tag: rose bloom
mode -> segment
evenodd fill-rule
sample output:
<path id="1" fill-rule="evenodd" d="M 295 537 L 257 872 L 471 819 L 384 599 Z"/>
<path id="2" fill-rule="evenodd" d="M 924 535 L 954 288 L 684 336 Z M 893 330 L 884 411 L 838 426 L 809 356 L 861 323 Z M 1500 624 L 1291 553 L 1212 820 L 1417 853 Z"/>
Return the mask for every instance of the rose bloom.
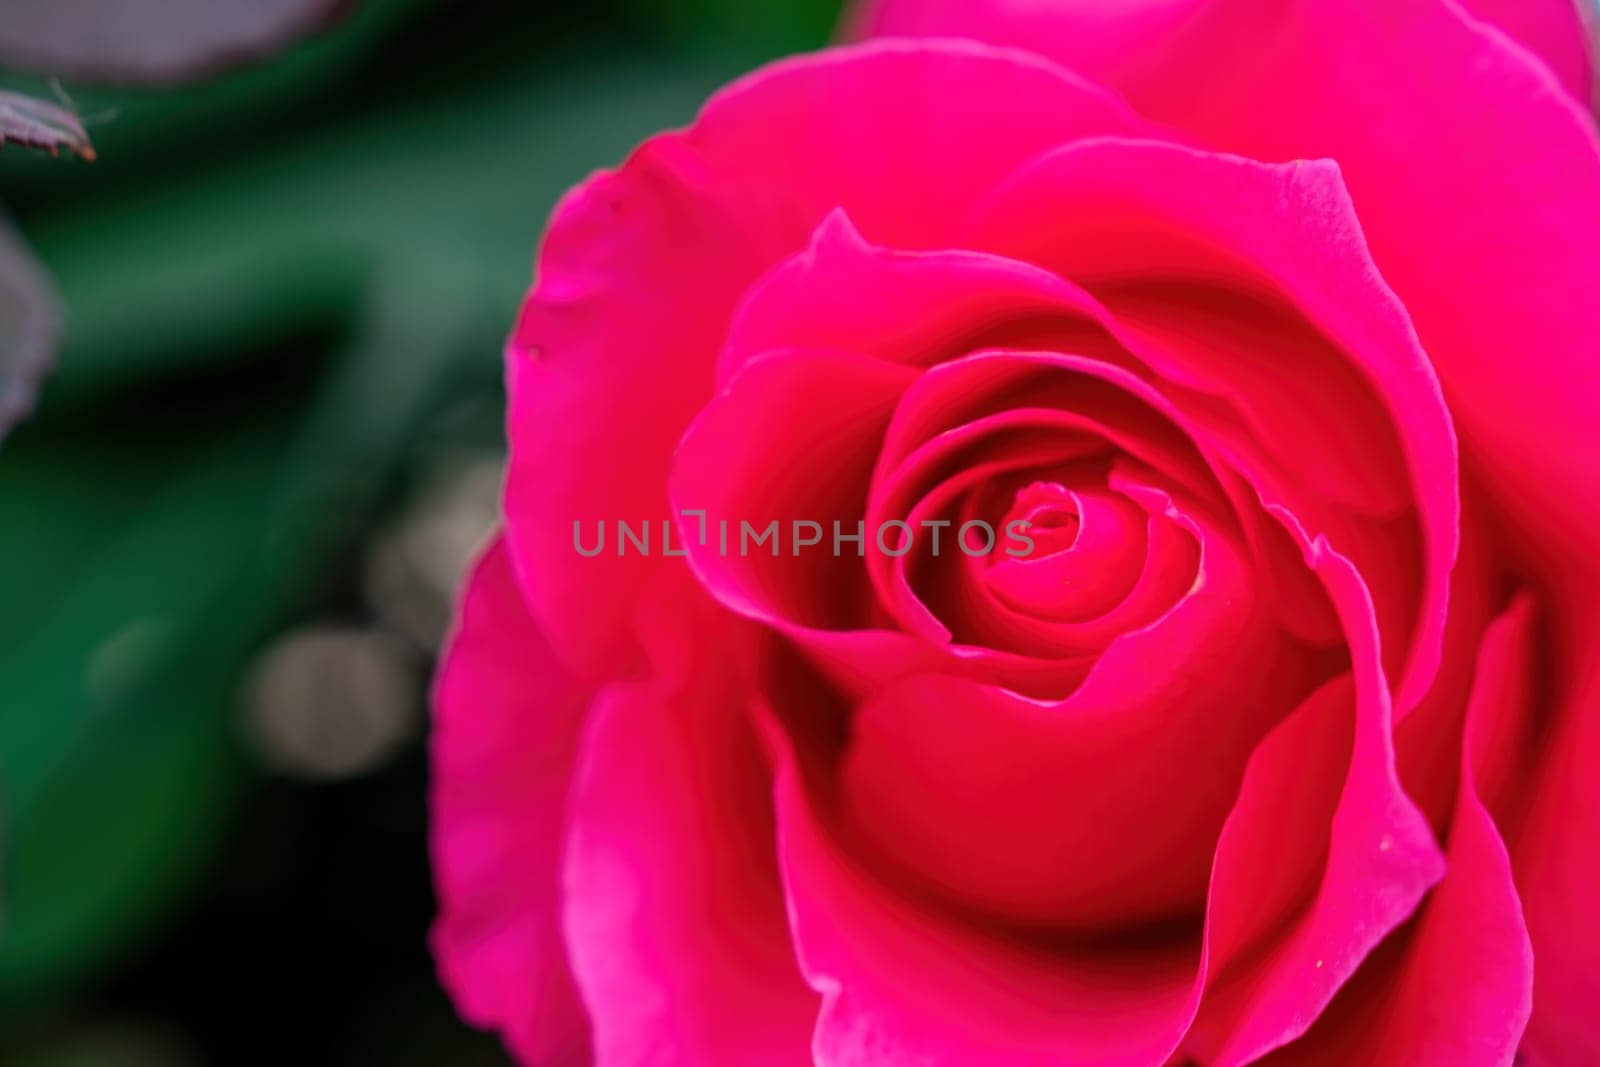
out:
<path id="1" fill-rule="evenodd" d="M 662 134 L 574 190 L 556 209 L 508 352 L 510 461 L 502 528 L 468 580 L 435 691 L 433 858 L 442 910 L 433 941 L 443 978 L 466 1020 L 495 1029 L 523 1063 L 864 1065 L 1600 1064 L 1600 168 L 1583 23 L 1566 0 L 884 0 L 853 12 L 840 47 L 770 65 L 717 93 L 687 130 Z M 677 525 L 687 555 L 573 551 L 573 524 L 651 524 L 688 508 L 725 520 L 837 519 L 846 525 L 1029 522 L 1038 550 L 1024 558 L 945 551 L 724 552 Z"/>

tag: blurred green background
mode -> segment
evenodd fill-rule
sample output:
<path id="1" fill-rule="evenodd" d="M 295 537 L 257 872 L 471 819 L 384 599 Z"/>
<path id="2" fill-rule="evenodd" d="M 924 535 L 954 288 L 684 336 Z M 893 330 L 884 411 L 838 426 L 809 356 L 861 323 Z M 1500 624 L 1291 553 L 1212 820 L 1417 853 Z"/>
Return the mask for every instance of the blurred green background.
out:
<path id="1" fill-rule="evenodd" d="M 93 165 L 6 147 L 0 154 L 0 199 L 59 286 L 65 342 L 36 414 L 0 445 L 0 1063 L 12 1067 L 188 1067 L 201 1064 L 504 1064 L 496 1042 L 459 1024 L 435 982 L 424 940 L 433 909 L 426 862 L 425 686 L 457 573 L 492 521 L 503 452 L 500 346 L 530 276 L 538 234 L 558 193 L 658 128 L 682 124 L 716 85 L 771 57 L 823 45 L 837 16 L 836 0 L 615 0 L 545 7 L 471 0 L 366 0 L 334 28 L 246 69 L 179 90 L 108 90 L 65 83 L 99 150 Z M 0 84 L 48 96 L 55 90 L 41 77 L 0 74 Z"/>

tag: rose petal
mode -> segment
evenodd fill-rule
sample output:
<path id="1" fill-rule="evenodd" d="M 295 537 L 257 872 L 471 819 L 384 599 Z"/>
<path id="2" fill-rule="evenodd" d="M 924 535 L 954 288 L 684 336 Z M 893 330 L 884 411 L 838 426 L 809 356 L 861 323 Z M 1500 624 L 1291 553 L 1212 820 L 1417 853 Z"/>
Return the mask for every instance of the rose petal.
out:
<path id="1" fill-rule="evenodd" d="M 1159 69 L 1163 44 L 1193 21 L 1209 0 L 858 0 L 844 26 L 848 37 L 963 37 L 1030 48 L 1052 58 L 1091 79 L 1123 92 L 1151 77 Z"/>
<path id="2" fill-rule="evenodd" d="M 557 873 L 568 786 L 587 694 L 566 677 L 529 615 L 516 586 L 503 539 L 494 540 L 468 580 L 456 630 L 447 645 L 433 696 L 436 714 L 432 746 L 432 859 L 441 912 L 431 938 L 441 977 L 464 1017 L 476 1025 L 498 1029 L 516 1053 L 531 1064 L 581 1059 L 588 1049 L 588 1024 L 574 986 L 561 941 Z"/>
<path id="3" fill-rule="evenodd" d="M 1536 687 L 1531 672 L 1531 602 L 1524 598 L 1493 622 L 1484 636 L 1470 703 L 1466 745 L 1459 758 L 1463 781 L 1449 833 L 1448 871 L 1415 920 L 1380 948 L 1306 1035 L 1267 1062 L 1283 1065 L 1358 1064 L 1386 1067 L 1493 1067 L 1512 1063 L 1532 1005 L 1534 959 L 1506 849 L 1478 783 L 1493 781 L 1483 773 L 1508 755 L 1495 741 L 1524 728 Z"/>
<path id="4" fill-rule="evenodd" d="M 813 1046 L 817 1063 L 829 1067 L 893 1063 L 958 1066 L 999 1062 L 1015 1067 L 1092 1063 L 1106 1067 L 1164 1062 L 1194 1010 L 1197 948 L 1194 944 L 1045 954 L 923 910 L 918 903 L 874 878 L 839 847 L 820 810 L 816 809 L 781 731 L 770 723 L 767 732 L 780 766 L 776 789 L 780 858 L 794 936 L 806 979 L 824 997 Z"/>
<path id="5" fill-rule="evenodd" d="M 1476 17 L 1498 28 L 1544 61 L 1555 76 L 1580 104 L 1587 106 L 1595 96 L 1593 37 L 1582 8 L 1587 3 L 1590 20 L 1596 17 L 1591 0 L 1462 0 L 1462 5 Z"/>
<path id="6" fill-rule="evenodd" d="M 690 563 L 708 590 L 729 608 L 766 623 L 789 622 L 811 628 L 856 629 L 873 625 L 864 555 L 877 546 L 834 539 L 837 534 L 854 537 L 866 510 L 866 492 L 882 436 L 895 404 L 916 373 L 912 368 L 849 353 L 824 351 L 775 351 L 746 364 L 718 397 L 701 412 L 680 443 L 669 483 L 674 509 L 705 511 L 707 527 L 703 540 L 693 518 L 686 522 L 683 538 Z M 764 543 L 753 542 L 774 520 L 778 527 Z M 821 542 L 809 547 L 799 545 L 800 536 Z M 801 522 L 813 523 L 816 529 L 796 530 Z"/>
<path id="7" fill-rule="evenodd" d="M 1453 575 L 1440 674 L 1432 690 L 1407 716 L 1396 715 L 1396 759 L 1406 791 L 1428 815 L 1437 835 L 1446 837 L 1455 812 L 1455 801 L 1460 782 L 1467 714 L 1485 633 L 1505 604 L 1506 577 L 1495 565 L 1495 516 L 1486 512 L 1487 503 L 1481 489 L 1470 481 L 1463 484 L 1462 548 L 1458 565 Z"/>
<path id="8" fill-rule="evenodd" d="M 730 326 L 721 357 L 719 381 L 727 381 L 745 361 L 774 348 L 838 348 L 916 366 L 930 366 L 981 348 L 1018 346 L 1020 336 L 1045 336 L 1052 347 L 1080 353 L 1103 351 L 1107 345 L 1091 298 L 1067 281 L 1031 264 L 961 249 L 914 250 L 871 243 L 861 236 L 847 212 L 836 208 L 820 223 L 806 249 L 779 263 L 750 288 Z"/>
<path id="9" fill-rule="evenodd" d="M 657 618 L 658 629 L 687 624 L 704 644 L 683 650 L 680 679 L 607 686 L 590 712 L 570 802 L 571 814 L 562 871 L 565 934 L 577 980 L 593 1020 L 598 1064 L 674 1063 L 718 1065 L 809 1063 L 809 1038 L 817 1012 L 817 1000 L 801 980 L 790 944 L 775 861 L 769 766 L 749 721 L 729 655 L 736 642 L 718 623 Z"/>
<path id="10" fill-rule="evenodd" d="M 959 36 L 1034 49 L 1097 81 L 1125 91 L 1139 89 L 1158 76 L 1172 39 L 1180 39 L 1212 0 L 894 0 L 860 0 L 845 21 L 846 37 L 895 36 Z M 1466 0 L 1465 6 L 1477 17 L 1494 25 L 1541 58 L 1576 100 L 1586 103 L 1592 98 L 1592 51 L 1577 0 Z M 1252 9 L 1237 4 L 1235 12 L 1241 14 Z"/>
<path id="11" fill-rule="evenodd" d="M 1352 679 L 1330 683 L 1271 735 L 1254 756 L 1218 846 L 1208 911 L 1208 992 L 1188 1048 L 1204 1062 L 1219 1067 L 1246 1063 L 1304 1033 L 1366 956 L 1411 914 L 1426 893 L 1444 875 L 1444 862 L 1426 820 L 1400 788 L 1393 754 L 1390 695 L 1384 677 L 1370 598 L 1355 568 L 1320 540 L 1306 545 L 1307 561 L 1324 580 L 1349 635 Z"/>
<path id="12" fill-rule="evenodd" d="M 1547 657 L 1537 662 L 1531 675 L 1540 703 L 1530 721 L 1495 733 L 1492 745 L 1501 752 L 1496 781 L 1485 785 L 1486 796 L 1520 797 L 1522 808 L 1505 831 L 1536 957 L 1535 1002 L 1524 1045 L 1534 1066 L 1600 1062 L 1600 1029 L 1594 1025 L 1593 1005 L 1600 1002 L 1600 912 L 1595 906 L 1600 867 L 1594 844 L 1600 837 L 1600 672 L 1593 650 L 1600 645 L 1600 625 L 1594 615 L 1594 587 L 1575 582 L 1559 590 L 1572 593 L 1572 601 L 1547 612 L 1553 633 Z M 1508 820 L 1497 810 L 1497 821 L 1504 825 Z"/>

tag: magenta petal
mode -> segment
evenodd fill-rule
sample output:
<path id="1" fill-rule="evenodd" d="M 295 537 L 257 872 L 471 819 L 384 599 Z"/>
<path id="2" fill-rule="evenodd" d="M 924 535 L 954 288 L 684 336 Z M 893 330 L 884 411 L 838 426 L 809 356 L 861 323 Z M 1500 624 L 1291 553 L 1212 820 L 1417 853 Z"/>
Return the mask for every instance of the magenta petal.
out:
<path id="1" fill-rule="evenodd" d="M 1510 38 L 1540 57 L 1576 101 L 1587 106 L 1595 96 L 1592 36 L 1581 9 L 1588 4 L 1590 21 L 1598 17 L 1590 0 L 1459 0 L 1471 14 L 1506 33 Z"/>
<path id="2" fill-rule="evenodd" d="M 865 563 L 857 552 L 872 551 L 868 546 L 834 541 L 835 532 L 853 535 L 866 510 L 867 491 L 878 447 L 897 400 L 917 373 L 911 368 L 845 352 L 781 350 L 745 363 L 730 384 L 700 413 L 680 443 L 669 485 L 675 510 L 705 512 L 704 538 L 695 517 L 684 522 L 683 548 L 705 587 L 727 607 L 754 619 L 838 630 L 870 623 L 860 604 L 869 593 Z M 820 538 L 815 547 L 799 548 L 795 522 L 813 522 L 818 532 L 800 531 L 806 539 Z M 753 541 L 774 521 L 778 527 L 762 542 Z"/>
<path id="3" fill-rule="evenodd" d="M 742 79 L 713 97 L 688 131 L 660 135 L 639 148 L 617 171 L 600 174 L 569 194 L 555 212 L 540 256 L 535 283 L 507 350 L 512 460 L 506 495 L 508 539 L 535 613 L 563 657 L 587 674 L 599 674 L 634 654 L 628 630 L 637 594 L 661 563 L 661 554 L 583 558 L 573 550 L 573 523 L 656 522 L 667 516 L 666 479 L 673 446 L 711 390 L 718 349 L 740 295 L 766 268 L 804 247 L 814 227 L 835 207 L 843 207 L 871 238 L 910 248 L 944 246 L 969 205 L 1023 159 L 1072 137 L 1142 128 L 1121 101 L 1035 56 L 968 42 L 879 42 L 783 61 Z"/>
<path id="4" fill-rule="evenodd" d="M 1516 751 L 1501 744 L 1525 727 L 1533 693 L 1530 602 L 1523 600 L 1493 623 L 1483 637 L 1470 703 L 1465 752 L 1461 754 L 1462 783 L 1449 832 L 1447 875 L 1430 896 L 1416 921 L 1386 942 L 1305 1037 L 1281 1052 L 1282 1067 L 1359 1064 L 1375 1067 L 1503 1067 L 1513 1062 L 1532 1004 L 1534 958 L 1508 854 L 1479 783 L 1493 787 L 1493 766 Z"/>
<path id="5" fill-rule="evenodd" d="M 1098 82 L 1123 92 L 1151 77 L 1162 59 L 1162 45 L 1193 19 L 1209 0 L 858 0 L 844 26 L 849 36 L 922 37 L 960 36 L 1035 50 Z"/>
<path id="6" fill-rule="evenodd" d="M 464 1017 L 476 1025 L 499 1029 L 510 1047 L 528 1063 L 570 1062 L 588 1051 L 588 1023 L 577 996 L 561 941 L 557 871 L 568 785 L 587 694 L 568 679 L 529 616 L 513 578 L 503 541 L 494 541 L 469 579 L 456 632 L 449 641 L 433 696 L 436 714 L 432 743 L 432 857 L 441 912 L 432 940 L 441 976 Z"/>
<path id="7" fill-rule="evenodd" d="M 701 678 L 674 694 L 648 684 L 619 684 L 602 691 L 591 713 L 573 793 L 563 876 L 566 937 L 578 982 L 592 1017 L 598 1064 L 614 1065 L 650 1063 L 742 1067 L 752 1064 L 806 1064 L 817 1002 L 800 978 L 790 944 L 776 868 L 768 765 L 734 688 L 721 679 Z"/>
<path id="8" fill-rule="evenodd" d="M 1156 79 L 1174 41 L 1180 41 L 1212 0 L 894 0 L 859 0 L 846 23 L 847 36 L 961 36 L 1034 49 L 1093 79 L 1135 95 Z M 1592 93 L 1591 73 L 1593 60 L 1579 6 L 1585 0 L 1463 0 L 1475 16 L 1494 25 L 1541 58 L 1576 100 L 1587 103 Z M 1246 20 L 1256 5 L 1236 3 L 1230 13 L 1245 31 L 1254 27 Z"/>
<path id="9" fill-rule="evenodd" d="M 774 348 L 836 348 L 917 366 L 927 366 L 980 349 L 1013 343 L 1019 327 L 1038 333 L 1048 327 L 1051 342 L 1076 347 L 1098 333 L 1094 301 L 1064 279 L 1030 264 L 961 249 L 911 250 L 874 245 L 863 239 L 844 210 L 835 210 L 819 225 L 806 249 L 776 266 L 748 290 L 730 326 L 721 361 L 719 380 L 726 380 L 743 362 Z"/>
<path id="10" fill-rule="evenodd" d="M 1499 754 L 1495 780 L 1485 783 L 1486 801 L 1499 817 L 1494 796 L 1524 797 L 1527 806 L 1506 834 L 1536 956 L 1534 1009 L 1525 1040 L 1531 1067 L 1600 1062 L 1600 1031 L 1593 1006 L 1600 1002 L 1600 908 L 1596 907 L 1600 877 L 1600 857 L 1594 844 L 1600 840 L 1600 663 L 1594 652 L 1600 645 L 1600 620 L 1594 615 L 1595 586 L 1572 581 L 1573 603 L 1565 612 L 1544 612 L 1553 632 L 1548 658 L 1535 660 L 1531 677 L 1550 684 L 1552 663 L 1568 668 L 1571 678 L 1559 686 L 1545 688 L 1528 721 L 1517 726 L 1504 720 L 1495 726 L 1490 748 Z"/>
<path id="11" fill-rule="evenodd" d="M 867 848 L 936 896 L 1006 920 L 1091 934 L 1172 920 L 1201 910 L 1217 827 L 1227 811 L 1231 769 L 1242 763 L 1258 724 L 1219 721 L 1236 706 L 1223 698 L 1201 706 L 1190 691 L 1168 705 L 1115 707 L 1098 700 L 1046 705 L 964 679 L 924 675 L 890 688 L 859 710 L 840 778 L 842 817 Z M 1228 736 L 1201 760 L 1192 758 L 1201 737 Z"/>
<path id="12" fill-rule="evenodd" d="M 1049 1067 L 1078 1063 L 1117 1067 L 1163 1063 L 1195 1010 L 1197 951 L 1192 943 L 1165 949 L 1044 954 L 921 910 L 916 902 L 869 875 L 841 850 L 809 798 L 797 767 L 775 727 L 770 732 L 781 759 L 776 789 L 780 856 L 794 936 L 807 980 L 824 997 L 812 1048 L 821 1067 L 878 1067 L 882 1065 Z"/>
<path id="13" fill-rule="evenodd" d="M 1354 679 L 1330 683 L 1276 730 L 1253 756 L 1238 801 L 1222 833 L 1213 874 L 1207 933 L 1213 988 L 1209 989 L 1189 1048 L 1204 1062 L 1217 1067 L 1245 1064 L 1301 1035 L 1314 1021 L 1370 952 L 1410 916 L 1426 893 L 1444 875 L 1444 862 L 1425 817 L 1402 791 L 1394 762 L 1390 694 L 1382 671 L 1370 597 L 1351 565 L 1320 541 L 1307 547 L 1307 559 L 1324 581 L 1347 629 Z"/>

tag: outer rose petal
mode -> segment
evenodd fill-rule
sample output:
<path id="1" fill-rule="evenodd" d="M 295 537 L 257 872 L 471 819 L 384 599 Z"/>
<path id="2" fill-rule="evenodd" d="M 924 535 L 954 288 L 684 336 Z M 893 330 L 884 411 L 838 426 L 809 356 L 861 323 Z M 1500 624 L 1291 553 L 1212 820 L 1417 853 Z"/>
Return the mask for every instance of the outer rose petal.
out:
<path id="1" fill-rule="evenodd" d="M 602 1065 L 671 1064 L 740 1067 L 750 1064 L 805 1064 L 818 1002 L 801 980 L 791 948 L 776 874 L 768 767 L 731 685 L 709 680 L 677 695 L 643 684 L 611 686 L 600 695 L 592 712 L 572 801 L 573 813 L 565 864 L 566 930 L 576 974 L 594 1021 L 597 1062 Z"/>
<path id="2" fill-rule="evenodd" d="M 844 27 L 850 37 L 963 37 L 1029 48 L 1055 59 L 1091 79 L 1126 92 L 1127 85 L 1150 75 L 1158 56 L 1152 47 L 1182 30 L 1210 0 L 858 0 Z"/>
<path id="3" fill-rule="evenodd" d="M 1462 0 L 1463 5 L 1476 17 L 1498 28 L 1543 59 L 1556 77 L 1581 104 L 1587 105 L 1594 97 L 1593 69 L 1594 59 L 1589 22 L 1580 8 L 1587 7 L 1591 19 L 1597 15 L 1592 0 Z"/>
<path id="4" fill-rule="evenodd" d="M 575 1063 L 587 1057 L 588 1025 L 574 987 L 560 939 L 557 872 L 568 784 L 587 695 L 567 678 L 529 616 L 514 581 L 503 541 L 498 539 L 487 549 L 468 582 L 456 631 L 449 642 L 434 692 L 436 716 L 432 745 L 432 858 L 441 911 L 432 940 L 442 979 L 469 1022 L 500 1030 L 508 1045 L 527 1063 Z"/>
<path id="5" fill-rule="evenodd" d="M 1358 1064 L 1374 1067 L 1504 1067 L 1512 1062 L 1531 1009 L 1534 960 L 1507 852 L 1482 786 L 1494 787 L 1492 765 L 1514 752 L 1500 743 L 1525 729 L 1536 689 L 1531 654 L 1531 605 L 1525 599 L 1495 621 L 1484 635 L 1470 705 L 1465 750 L 1461 757 L 1462 785 L 1450 831 L 1447 874 L 1414 923 L 1385 943 L 1306 1036 L 1269 1062 L 1287 1067 Z"/>
<path id="6" fill-rule="evenodd" d="M 846 24 L 848 36 L 961 36 L 1028 47 L 1059 60 L 1090 77 L 1121 88 L 1154 75 L 1161 43 L 1196 18 L 1211 0 L 861 0 Z M 1593 59 L 1578 0 L 1464 0 L 1472 14 L 1496 26 L 1541 57 L 1574 98 L 1585 103 L 1591 99 Z"/>
<path id="7" fill-rule="evenodd" d="M 539 262 L 538 277 L 507 351 L 512 459 L 506 499 L 509 544 L 536 615 L 563 656 L 588 674 L 614 666 L 631 652 L 626 632 L 638 591 L 663 562 L 660 554 L 582 558 L 573 549 L 572 522 L 658 521 L 670 513 L 665 488 L 672 449 L 693 414 L 711 395 L 718 349 L 739 296 L 762 269 L 804 246 L 813 228 L 832 207 L 844 206 L 867 235 L 905 247 L 939 246 L 971 203 L 1026 157 L 1075 137 L 1144 128 L 1119 100 L 1035 56 L 968 42 L 878 42 L 780 62 L 743 79 L 712 98 L 690 129 L 647 141 L 617 172 L 600 174 L 570 194 L 556 210 Z"/>

